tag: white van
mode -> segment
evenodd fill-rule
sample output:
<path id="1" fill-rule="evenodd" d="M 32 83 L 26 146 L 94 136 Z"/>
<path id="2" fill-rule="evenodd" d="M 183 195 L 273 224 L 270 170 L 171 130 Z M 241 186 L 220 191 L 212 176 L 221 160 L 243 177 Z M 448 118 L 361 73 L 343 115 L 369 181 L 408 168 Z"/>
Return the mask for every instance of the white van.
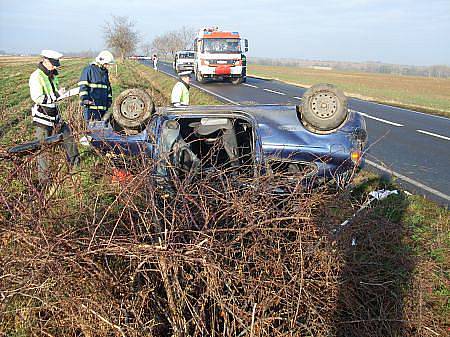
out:
<path id="1" fill-rule="evenodd" d="M 194 66 L 195 56 L 193 51 L 188 50 L 184 50 L 182 51 L 178 51 L 175 55 L 174 61 L 173 62 L 173 66 L 174 70 L 178 73 L 182 71 L 192 71 L 194 70 Z"/>

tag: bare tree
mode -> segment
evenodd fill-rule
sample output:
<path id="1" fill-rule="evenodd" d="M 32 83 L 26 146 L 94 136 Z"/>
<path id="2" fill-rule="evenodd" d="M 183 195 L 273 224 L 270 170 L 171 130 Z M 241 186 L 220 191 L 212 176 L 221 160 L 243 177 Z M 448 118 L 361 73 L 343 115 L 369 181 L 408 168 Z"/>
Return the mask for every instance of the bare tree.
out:
<path id="1" fill-rule="evenodd" d="M 112 16 L 112 22 L 107 22 L 104 27 L 104 36 L 106 44 L 109 48 L 113 48 L 122 60 L 127 56 L 135 52 L 139 42 L 140 38 L 138 33 L 135 28 L 135 23 L 131 22 L 129 18 L 125 16 Z"/>
<path id="2" fill-rule="evenodd" d="M 183 49 L 192 49 L 193 45 L 193 41 L 195 37 L 197 31 L 192 27 L 182 26 L 178 31 L 178 33 L 179 37 L 183 44 Z"/>
<path id="3" fill-rule="evenodd" d="M 184 26 L 180 28 L 180 29 L 168 32 L 156 37 L 152 43 L 152 47 L 153 51 L 161 55 L 173 57 L 176 52 L 180 50 L 188 49 L 192 49 L 193 42 L 195 35 L 195 29 L 188 27 Z"/>
<path id="4" fill-rule="evenodd" d="M 140 48 L 144 56 L 150 56 L 152 54 L 153 48 L 152 43 L 150 43 L 146 42 L 146 43 L 141 44 Z"/>

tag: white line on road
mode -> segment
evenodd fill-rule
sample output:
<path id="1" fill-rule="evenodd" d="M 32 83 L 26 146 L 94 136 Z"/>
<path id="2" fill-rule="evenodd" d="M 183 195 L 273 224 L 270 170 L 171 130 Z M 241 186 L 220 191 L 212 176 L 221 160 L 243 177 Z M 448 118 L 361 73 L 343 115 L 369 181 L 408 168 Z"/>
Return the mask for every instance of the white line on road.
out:
<path id="1" fill-rule="evenodd" d="M 302 100 L 302 98 L 300 97 L 294 96 L 293 98 L 300 100 Z"/>
<path id="2" fill-rule="evenodd" d="M 245 83 L 242 84 L 245 86 L 246 86 L 254 88 L 259 88 L 257 86 Z"/>
<path id="3" fill-rule="evenodd" d="M 448 201 L 450 201 L 450 196 L 444 193 L 434 189 L 417 181 L 385 167 L 369 160 L 365 158 L 365 162 L 370 165 L 380 170 L 391 174 L 401 179 L 406 182 L 411 184 L 424 190 L 439 197 Z"/>
<path id="4" fill-rule="evenodd" d="M 354 111 L 365 117 L 372 119 L 388 124 L 398 127 L 402 127 L 405 125 L 397 123 L 393 122 L 383 119 L 369 115 L 365 113 L 354 110 L 352 111 Z"/>
<path id="5" fill-rule="evenodd" d="M 409 109 L 398 107 L 386 104 L 369 101 L 357 98 L 352 98 L 355 100 L 361 101 L 362 102 L 376 105 L 394 109 L 398 110 L 402 110 L 408 112 L 410 112 L 426 116 L 426 117 L 443 119 L 448 120 L 450 120 L 450 118 L 442 116 L 434 115 L 427 113 L 425 113 Z"/>
<path id="6" fill-rule="evenodd" d="M 233 101 L 223 96 L 206 89 L 199 86 L 191 82 L 190 85 L 210 94 L 235 105 L 240 105 L 240 103 Z M 177 79 L 178 77 L 176 76 L 161 70 L 159 71 L 162 72 L 167 75 Z"/>
<path id="7" fill-rule="evenodd" d="M 265 91 L 280 95 L 285 95 L 287 94 L 277 91 L 276 91 L 269 89 L 265 89 L 267 88 L 263 89 Z"/>
<path id="8" fill-rule="evenodd" d="M 191 86 L 193 86 L 201 90 L 219 98 L 235 105 L 242 105 L 239 103 L 234 101 L 227 98 L 223 96 L 206 89 L 195 84 L 192 84 L 191 82 Z"/>
<path id="9" fill-rule="evenodd" d="M 416 130 L 417 132 L 431 136 L 439 138 L 450 141 L 450 137 L 443 136 L 441 135 L 426 131 L 422 130 Z"/>

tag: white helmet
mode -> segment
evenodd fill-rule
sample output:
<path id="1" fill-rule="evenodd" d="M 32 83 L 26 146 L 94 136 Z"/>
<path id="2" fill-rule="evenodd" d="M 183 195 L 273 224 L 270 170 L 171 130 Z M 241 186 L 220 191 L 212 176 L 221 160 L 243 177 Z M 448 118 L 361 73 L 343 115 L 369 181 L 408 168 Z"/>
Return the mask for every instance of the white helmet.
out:
<path id="1" fill-rule="evenodd" d="M 114 57 L 112 53 L 106 50 L 104 50 L 99 53 L 95 60 L 98 63 L 102 65 L 107 64 L 114 64 L 115 62 Z"/>
<path id="2" fill-rule="evenodd" d="M 54 50 L 42 50 L 40 55 L 47 59 L 55 66 L 60 66 L 60 64 L 59 59 L 64 55 Z"/>

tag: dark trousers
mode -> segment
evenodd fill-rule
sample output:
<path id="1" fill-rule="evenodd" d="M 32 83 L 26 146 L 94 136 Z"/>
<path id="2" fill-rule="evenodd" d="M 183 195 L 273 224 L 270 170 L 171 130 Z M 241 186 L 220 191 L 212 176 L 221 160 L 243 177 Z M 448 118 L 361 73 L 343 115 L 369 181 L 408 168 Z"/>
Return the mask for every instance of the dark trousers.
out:
<path id="1" fill-rule="evenodd" d="M 47 137 L 60 133 L 63 135 L 63 146 L 65 149 L 68 162 L 71 166 L 78 165 L 80 159 L 78 149 L 73 137 L 70 127 L 65 123 L 63 122 L 61 126 L 57 131 L 55 127 L 51 127 L 39 124 L 35 124 L 35 132 L 37 140 L 43 141 Z M 48 153 L 43 152 L 38 155 L 37 159 L 38 167 L 38 176 L 40 181 L 48 181 Z"/>
<path id="2" fill-rule="evenodd" d="M 83 116 L 86 122 L 92 121 L 92 120 L 96 121 L 100 121 L 107 111 L 108 110 L 98 110 L 90 109 L 87 107 L 85 107 L 83 111 Z"/>

